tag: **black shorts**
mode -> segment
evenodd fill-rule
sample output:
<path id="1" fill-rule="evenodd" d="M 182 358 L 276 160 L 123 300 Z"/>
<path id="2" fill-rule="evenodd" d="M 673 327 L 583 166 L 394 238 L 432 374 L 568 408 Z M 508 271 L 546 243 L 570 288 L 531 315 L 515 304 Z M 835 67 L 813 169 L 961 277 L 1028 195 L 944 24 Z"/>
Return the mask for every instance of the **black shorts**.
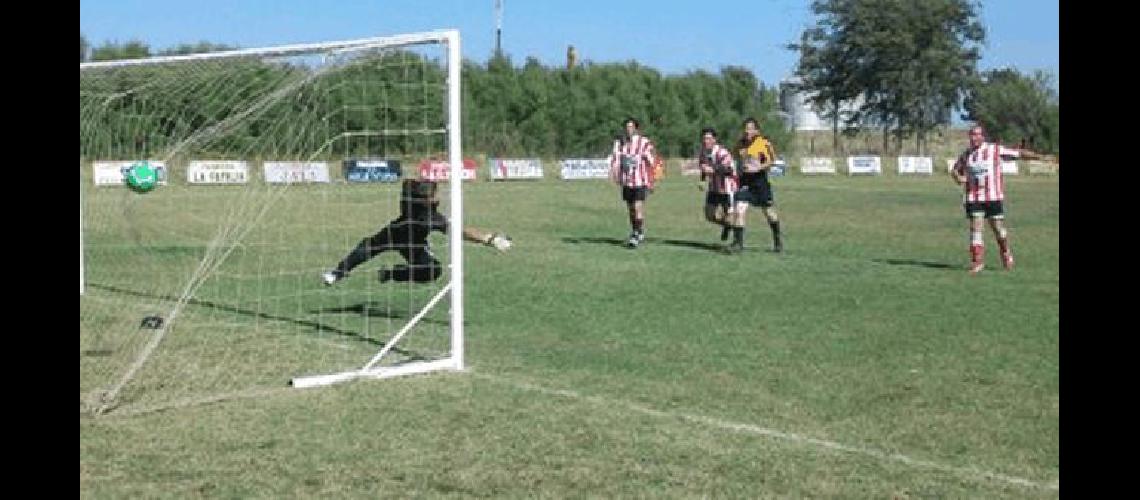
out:
<path id="1" fill-rule="evenodd" d="M 968 202 L 963 204 L 967 218 L 984 217 L 987 219 L 1004 219 L 1004 213 L 1003 202 L 1000 200 L 997 201 L 981 202 Z"/>
<path id="2" fill-rule="evenodd" d="M 648 188 L 644 187 L 630 187 L 622 186 L 622 199 L 627 202 L 642 201 L 647 200 Z"/>
<path id="3" fill-rule="evenodd" d="M 741 187 L 735 195 L 737 203 L 742 202 L 747 202 L 753 206 L 764 208 L 768 208 L 772 207 L 774 203 L 772 189 L 769 183 L 765 182 L 755 183 Z"/>
<path id="4" fill-rule="evenodd" d="M 706 193 L 706 198 L 705 205 L 718 205 L 730 209 L 733 203 L 733 195 L 726 193 L 717 193 L 710 191 Z"/>

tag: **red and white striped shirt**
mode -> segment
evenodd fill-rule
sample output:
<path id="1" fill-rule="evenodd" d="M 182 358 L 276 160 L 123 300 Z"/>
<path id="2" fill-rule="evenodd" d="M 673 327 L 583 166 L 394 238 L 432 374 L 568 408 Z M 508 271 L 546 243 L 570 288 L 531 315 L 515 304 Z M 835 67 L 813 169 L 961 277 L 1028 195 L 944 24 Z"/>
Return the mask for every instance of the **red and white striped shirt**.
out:
<path id="1" fill-rule="evenodd" d="M 655 152 L 651 141 L 646 137 L 639 135 L 633 135 L 625 144 L 615 140 L 612 153 L 609 159 L 610 163 L 610 178 L 622 186 L 634 188 L 643 187 L 653 188 L 653 167 Z"/>
<path id="2" fill-rule="evenodd" d="M 739 180 L 735 165 L 735 161 L 731 152 L 719 144 L 715 144 L 710 151 L 702 151 L 701 156 L 697 158 L 698 165 L 703 164 L 709 164 L 714 167 L 727 167 L 731 169 L 729 173 L 725 173 L 717 172 L 708 177 L 708 191 L 720 194 L 731 194 L 736 192 L 739 187 Z"/>
<path id="3" fill-rule="evenodd" d="M 1015 158 L 1020 155 L 1017 150 L 1004 147 L 996 143 L 984 143 L 977 148 L 965 151 L 959 158 L 955 165 L 956 172 L 965 177 L 963 203 L 999 201 L 1004 200 L 1004 179 L 1002 173 L 1002 157 Z"/>

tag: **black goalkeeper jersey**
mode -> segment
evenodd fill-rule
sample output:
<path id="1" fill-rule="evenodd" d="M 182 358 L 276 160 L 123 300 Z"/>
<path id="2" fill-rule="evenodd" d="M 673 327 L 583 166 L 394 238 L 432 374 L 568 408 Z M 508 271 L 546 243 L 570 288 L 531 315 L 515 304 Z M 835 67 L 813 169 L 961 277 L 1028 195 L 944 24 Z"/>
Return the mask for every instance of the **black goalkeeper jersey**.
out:
<path id="1" fill-rule="evenodd" d="M 447 234 L 449 222 L 446 217 L 438 211 L 439 201 L 434 198 L 435 188 L 435 183 L 431 183 L 412 180 L 406 180 L 403 184 L 400 203 L 400 216 L 391 222 L 392 236 L 396 242 L 415 245 L 426 245 L 428 236 L 432 230 Z"/>

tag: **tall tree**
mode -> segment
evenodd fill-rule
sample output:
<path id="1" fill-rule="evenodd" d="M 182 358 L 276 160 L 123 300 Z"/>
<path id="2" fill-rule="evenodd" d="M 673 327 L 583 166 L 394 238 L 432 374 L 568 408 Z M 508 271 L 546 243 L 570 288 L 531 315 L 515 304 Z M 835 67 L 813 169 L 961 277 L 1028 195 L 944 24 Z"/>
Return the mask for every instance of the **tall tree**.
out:
<path id="1" fill-rule="evenodd" d="M 1006 143 L 1018 143 L 1025 141 L 1027 147 L 1039 152 L 1050 153 L 1059 153 L 1059 94 L 1053 87 L 1051 74 L 1039 70 L 1031 75 L 1025 75 L 1013 69 L 995 69 L 984 73 L 980 82 L 972 88 L 965 99 L 963 119 L 974 121 L 984 126 L 991 137 Z"/>
<path id="2" fill-rule="evenodd" d="M 961 106 L 961 96 L 977 81 L 976 66 L 986 34 L 979 18 L 980 5 L 975 0 L 814 0 L 811 11 L 818 17 L 815 27 L 805 31 L 799 43 L 788 46 L 802 54 L 795 73 L 803 80 L 800 89 L 814 94 L 812 101 L 829 116 L 849 127 L 873 124 L 883 127 L 884 141 L 892 131 L 897 137 L 916 135 L 921 154 L 927 134 L 937 126 L 949 123 L 952 110 Z M 843 116 L 841 103 L 854 103 L 856 110 Z"/>
<path id="3" fill-rule="evenodd" d="M 845 104 L 851 103 L 859 96 L 861 89 L 858 85 L 859 63 L 866 60 L 865 51 L 854 40 L 852 23 L 854 2 L 815 2 L 812 6 L 813 12 L 818 18 L 815 26 L 804 31 L 801 35 L 800 42 L 788 45 L 788 49 L 798 51 L 800 55 L 795 71 L 797 81 L 792 84 L 792 90 L 806 94 L 807 100 L 820 115 L 832 125 L 834 151 L 840 151 L 840 129 L 858 126 L 861 117 L 845 109 Z"/>

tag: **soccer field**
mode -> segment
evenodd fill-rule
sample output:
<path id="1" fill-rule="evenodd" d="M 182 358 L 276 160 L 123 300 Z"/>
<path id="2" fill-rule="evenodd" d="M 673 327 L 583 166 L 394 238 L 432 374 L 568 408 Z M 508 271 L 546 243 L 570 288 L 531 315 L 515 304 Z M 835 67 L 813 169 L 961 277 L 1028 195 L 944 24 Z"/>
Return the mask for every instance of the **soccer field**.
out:
<path id="1" fill-rule="evenodd" d="M 81 497 L 413 497 L 1050 498 L 1059 496 L 1059 177 L 1008 177 L 1006 210 L 1017 269 L 1002 271 L 992 233 L 986 232 L 987 272 L 967 276 L 967 231 L 958 188 L 946 177 L 779 177 L 773 181 L 786 252 L 770 254 L 771 235 L 758 210 L 750 214 L 743 255 L 723 254 L 718 229 L 704 221 L 697 180 L 672 173 L 647 201 L 646 244 L 634 251 L 621 246 L 630 231 L 618 188 L 602 180 L 471 182 L 464 187 L 466 224 L 506 231 L 516 244 L 507 255 L 474 245 L 466 246 L 466 370 L 302 390 L 284 387 L 280 359 L 315 372 L 354 368 L 377 349 L 394 317 L 409 315 L 408 293 L 393 294 L 370 279 L 378 261 L 334 289 L 321 286 L 318 275 L 389 217 L 372 215 L 376 187 L 338 184 L 289 187 L 275 205 L 314 208 L 266 218 L 204 281 L 157 352 L 179 362 L 147 365 L 151 378 L 137 394 L 159 394 L 180 382 L 220 371 L 241 374 L 243 397 L 137 413 L 81 414 Z M 81 397 L 114 370 L 90 353 L 125 341 L 91 334 L 120 321 L 133 336 L 140 317 L 180 298 L 155 285 L 157 272 L 177 282 L 195 271 L 207 243 L 227 196 L 239 196 L 241 188 L 171 185 L 141 197 L 113 187 L 85 190 L 85 237 L 90 246 L 87 294 L 81 297 Z M 244 327 L 298 340 L 279 352 L 264 353 L 248 338 L 223 334 Z M 177 349 L 189 337 L 227 353 L 223 358 L 200 347 Z M 447 312 L 440 309 L 425 324 L 439 330 Z M 170 237 L 158 250 L 146 240 L 153 233 Z M 266 270 L 266 254 L 291 249 Z M 261 250 L 258 241 L 289 242 Z M 131 224 L 115 225 L 127 212 Z M 417 302 L 429 292 L 411 291 Z"/>

